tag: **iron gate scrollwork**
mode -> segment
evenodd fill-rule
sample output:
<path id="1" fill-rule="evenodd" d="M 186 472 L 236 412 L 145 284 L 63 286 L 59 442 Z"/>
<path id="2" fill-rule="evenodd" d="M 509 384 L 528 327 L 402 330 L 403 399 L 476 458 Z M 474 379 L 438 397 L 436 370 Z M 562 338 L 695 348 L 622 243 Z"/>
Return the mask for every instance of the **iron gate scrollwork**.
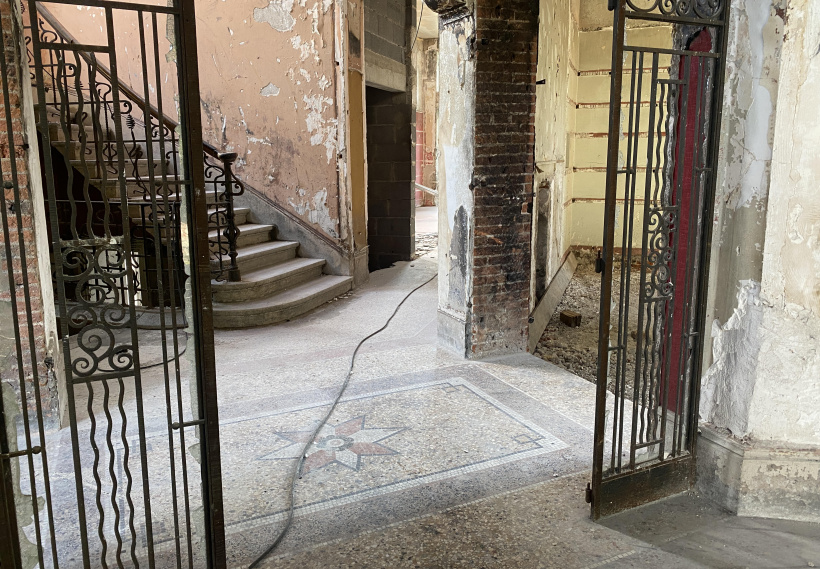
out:
<path id="1" fill-rule="evenodd" d="M 26 47 L 34 96 L 38 140 L 32 145 L 41 157 L 51 269 L 63 363 L 58 393 L 65 430 L 47 427 L 41 413 L 18 395 L 24 417 L 13 425 L 4 417 L 4 426 L 25 443 L 28 455 L 10 456 L 18 445 L 0 442 L 0 462 L 16 460 L 25 469 L 2 490 L 29 495 L 31 520 L 22 515 L 0 516 L 0 532 L 7 520 L 17 524 L 13 557 L 2 557 L 3 567 L 22 567 L 25 556 L 39 567 L 225 567 L 212 324 L 210 314 L 211 249 L 208 236 L 208 190 L 203 167 L 193 7 L 191 0 L 159 5 L 101 0 L 44 2 L 25 0 Z M 79 42 L 65 25 L 78 10 L 99 22 L 99 33 L 86 33 Z M 9 227 L 4 214 L 4 241 L 9 249 Z M 128 74 L 119 72 L 124 57 L 130 58 Z M 29 311 L 27 321 L 32 328 L 37 315 Z M 32 381 L 20 376 L 21 392 Z M 168 118 L 169 111 L 180 116 L 178 121 Z"/>
<path id="2" fill-rule="evenodd" d="M 594 465 L 590 497 L 595 518 L 689 489 L 694 480 L 695 455 L 706 293 L 718 148 L 728 6 L 727 0 L 618 0 L 615 10 L 606 191 Z"/>

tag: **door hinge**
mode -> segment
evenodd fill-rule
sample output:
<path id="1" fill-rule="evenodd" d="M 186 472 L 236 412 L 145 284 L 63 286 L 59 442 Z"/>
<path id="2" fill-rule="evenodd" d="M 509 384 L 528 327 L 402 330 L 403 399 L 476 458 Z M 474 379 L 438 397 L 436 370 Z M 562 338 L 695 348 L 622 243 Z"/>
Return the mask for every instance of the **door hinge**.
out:
<path id="1" fill-rule="evenodd" d="M 588 483 L 587 486 L 585 493 L 585 497 L 586 503 L 591 504 L 593 503 L 593 494 L 591 486 L 591 483 Z"/>

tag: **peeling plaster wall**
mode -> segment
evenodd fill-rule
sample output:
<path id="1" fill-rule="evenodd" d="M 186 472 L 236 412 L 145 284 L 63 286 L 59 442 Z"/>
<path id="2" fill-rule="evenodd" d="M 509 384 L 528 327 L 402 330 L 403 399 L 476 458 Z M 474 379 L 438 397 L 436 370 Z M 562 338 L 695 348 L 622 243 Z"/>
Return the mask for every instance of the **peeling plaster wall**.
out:
<path id="1" fill-rule="evenodd" d="M 471 279 L 473 241 L 472 228 L 473 198 L 471 188 L 474 163 L 475 109 L 476 98 L 475 85 L 475 62 L 472 51 L 475 29 L 474 17 L 469 16 L 441 25 L 439 41 L 439 81 L 440 99 L 438 129 L 438 155 L 437 164 L 439 191 L 438 201 L 439 215 L 439 336 L 445 344 L 463 353 L 466 349 L 468 302 L 472 292 Z"/>
<path id="2" fill-rule="evenodd" d="M 224 152 L 235 152 L 239 154 L 234 170 L 239 177 L 322 233 L 338 241 L 347 237 L 346 223 L 341 222 L 338 168 L 343 170 L 344 138 L 339 136 L 339 110 L 336 69 L 337 47 L 335 39 L 337 2 L 333 0 L 261 0 L 239 5 L 223 0 L 198 0 L 196 5 L 199 66 L 204 140 Z M 121 76 L 142 93 L 142 77 L 139 34 L 136 19 L 116 19 L 118 64 Z M 90 43 L 104 42 L 104 17 L 99 9 L 64 5 L 53 8 L 54 15 L 74 36 Z M 177 92 L 174 53 L 164 31 L 165 17 L 160 22 L 164 112 L 173 116 Z M 149 81 L 149 89 L 154 95 L 156 87 L 153 77 Z"/>
<path id="3" fill-rule="evenodd" d="M 575 104 L 578 82 L 577 66 L 579 33 L 577 19 L 580 0 L 540 0 L 539 47 L 537 78 L 546 82 L 536 88 L 535 175 L 534 180 L 535 202 L 533 228 L 533 251 L 531 309 L 537 302 L 560 267 L 567 246 L 564 229 L 565 215 L 564 203 L 568 185 L 572 183 L 571 170 L 567 169 L 569 140 L 574 135 Z"/>
<path id="4" fill-rule="evenodd" d="M 792 444 L 820 446 L 820 191 L 820 112 L 820 5 L 814 0 L 789 0 L 779 86 L 764 256 L 761 296 L 766 301 L 761 331 L 761 346 L 756 384 L 751 406 L 749 424 L 751 434 L 758 439 L 788 442 Z M 820 461 L 815 481 L 820 484 Z"/>
<path id="5" fill-rule="evenodd" d="M 223 150 L 239 153 L 235 172 L 275 202 L 295 213 L 306 222 L 330 237 L 341 239 L 339 182 L 337 174 L 339 147 L 334 42 L 334 1 L 327 0 L 261 0 L 238 7 L 223 0 L 202 0 L 197 3 L 203 125 L 205 139 Z"/>
<path id="6" fill-rule="evenodd" d="M 757 376 L 766 301 L 760 297 L 772 152 L 784 32 L 785 0 L 767 2 L 737 0 L 733 2 L 730 22 L 717 188 L 714 233 L 707 319 L 711 324 L 712 345 L 706 347 L 701 412 L 702 419 L 741 437 L 749 434 L 749 412 Z"/>
<path id="7" fill-rule="evenodd" d="M 817 151 L 820 139 L 820 6 L 811 0 L 733 1 L 730 29 L 709 299 L 706 316 L 712 320 L 712 346 L 703 357 L 710 366 L 703 379 L 701 408 L 702 434 L 699 446 L 699 490 L 740 515 L 820 521 L 820 263 L 820 158 Z"/>

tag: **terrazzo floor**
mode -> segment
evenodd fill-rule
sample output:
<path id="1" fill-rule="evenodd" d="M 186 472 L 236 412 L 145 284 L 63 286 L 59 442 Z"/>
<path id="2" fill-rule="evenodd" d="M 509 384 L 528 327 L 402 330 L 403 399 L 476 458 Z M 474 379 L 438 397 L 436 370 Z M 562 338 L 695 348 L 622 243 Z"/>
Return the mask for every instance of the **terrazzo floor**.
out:
<path id="1" fill-rule="evenodd" d="M 538 358 L 526 354 L 475 363 L 436 348 L 437 290 L 435 280 L 410 298 L 387 329 L 362 347 L 345 397 L 310 450 L 294 492 L 295 522 L 283 543 L 261 567 L 338 568 L 498 568 L 743 567 L 816 566 L 820 566 L 820 531 L 812 525 L 766 528 L 769 554 L 732 565 L 732 551 L 720 546 L 720 539 L 747 540 L 761 547 L 760 526 L 727 523 L 725 514 L 703 507 L 690 517 L 693 523 L 659 532 L 645 521 L 664 512 L 642 509 L 605 525 L 591 523 L 583 496 L 591 465 L 595 393 L 593 384 Z M 407 293 L 437 274 L 436 252 L 373 274 L 368 284 L 298 320 L 273 327 L 216 333 L 216 345 L 225 519 L 229 568 L 247 568 L 277 535 L 286 520 L 290 471 L 307 435 L 327 411 L 345 377 L 356 343 L 381 327 Z M 143 374 L 144 442 L 136 426 L 110 416 L 107 430 L 123 436 L 108 447 L 83 443 L 85 502 L 88 512 L 104 511 L 105 524 L 92 513 L 87 525 L 104 533 L 110 549 L 90 551 L 92 559 L 118 560 L 125 568 L 146 555 L 147 528 L 140 524 L 143 499 L 139 477 L 133 480 L 129 504 L 122 491 L 113 496 L 95 495 L 93 478 L 128 480 L 127 463 L 134 467 L 144 458 L 151 480 L 152 535 L 158 568 L 175 567 L 177 557 L 189 568 L 205 567 L 198 464 L 192 458 L 197 439 L 183 441 L 169 430 L 164 401 L 168 383 L 159 366 Z M 81 566 L 69 434 L 64 430 L 55 435 L 52 477 L 62 567 Z M 180 366 L 182 381 L 172 390 L 190 407 L 190 358 L 182 357 Z M 79 416 L 80 441 L 100 440 L 106 429 Z M 89 407 L 122 395 L 130 416 L 131 392 L 93 394 Z M 134 528 L 125 515 L 136 511 Z M 789 546 L 778 558 L 779 542 Z M 186 501 L 188 512 L 173 509 Z M 184 496 L 170 492 L 184 487 Z"/>
<path id="2" fill-rule="evenodd" d="M 384 333 L 369 341 L 360 352 L 348 391 L 308 455 L 295 491 L 295 521 L 276 555 L 292 554 L 329 541 L 348 539 L 405 520 L 587 470 L 590 466 L 594 389 L 589 383 L 534 357 L 520 356 L 479 363 L 467 362 L 456 355 L 436 349 L 437 288 L 433 282 L 410 298 Z M 438 264 L 434 254 L 371 275 L 371 281 L 346 298 L 319 309 L 301 320 L 270 328 L 216 333 L 226 520 L 230 566 L 245 567 L 273 540 L 286 517 L 288 474 L 306 436 L 334 399 L 358 341 L 382 325 L 406 293 L 436 274 Z"/>

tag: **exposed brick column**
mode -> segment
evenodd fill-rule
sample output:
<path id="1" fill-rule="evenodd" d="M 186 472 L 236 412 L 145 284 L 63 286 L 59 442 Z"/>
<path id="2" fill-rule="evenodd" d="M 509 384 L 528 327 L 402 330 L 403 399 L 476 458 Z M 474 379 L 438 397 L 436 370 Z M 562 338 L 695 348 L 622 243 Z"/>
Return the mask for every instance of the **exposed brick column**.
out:
<path id="1" fill-rule="evenodd" d="M 476 0 L 476 45 L 475 161 L 473 176 L 474 219 L 473 272 L 469 348 L 473 358 L 527 351 L 529 309 L 531 248 L 531 215 L 534 167 L 538 14 L 538 2 L 534 0 Z"/>
<path id="2" fill-rule="evenodd" d="M 48 385 L 48 373 L 44 363 L 47 353 L 43 292 L 40 287 L 40 263 L 48 264 L 48 251 L 44 251 L 45 260 L 39 258 L 35 228 L 35 205 L 30 174 L 29 152 L 37 152 L 37 141 L 27 136 L 22 79 L 27 81 L 28 65 L 20 45 L 19 15 L 14 13 L 10 0 L 0 0 L 0 23 L 7 74 L 0 85 L 0 184 L 3 189 L 3 203 L 9 230 L 8 236 L 0 230 L 0 376 L 3 382 L 13 388 L 19 396 L 19 361 L 21 361 L 26 380 L 27 404 L 31 411 L 36 410 L 33 385 L 35 366 L 37 371 L 44 416 L 53 418 L 57 400 L 54 386 Z M 18 356 L 13 325 L 16 317 L 23 353 Z M 31 350 L 29 320 L 32 324 L 34 354 Z M 11 259 L 6 256 L 6 240 L 11 248 Z M 8 264 L 12 267 L 13 279 L 9 282 Z M 7 93 L 9 101 L 8 109 L 4 101 Z M 11 119 L 11 130 L 7 119 L 7 114 Z M 26 310 L 28 297 L 30 312 Z M 11 173 L 16 169 L 16 180 Z M 21 251 L 20 236 L 24 243 Z"/>

